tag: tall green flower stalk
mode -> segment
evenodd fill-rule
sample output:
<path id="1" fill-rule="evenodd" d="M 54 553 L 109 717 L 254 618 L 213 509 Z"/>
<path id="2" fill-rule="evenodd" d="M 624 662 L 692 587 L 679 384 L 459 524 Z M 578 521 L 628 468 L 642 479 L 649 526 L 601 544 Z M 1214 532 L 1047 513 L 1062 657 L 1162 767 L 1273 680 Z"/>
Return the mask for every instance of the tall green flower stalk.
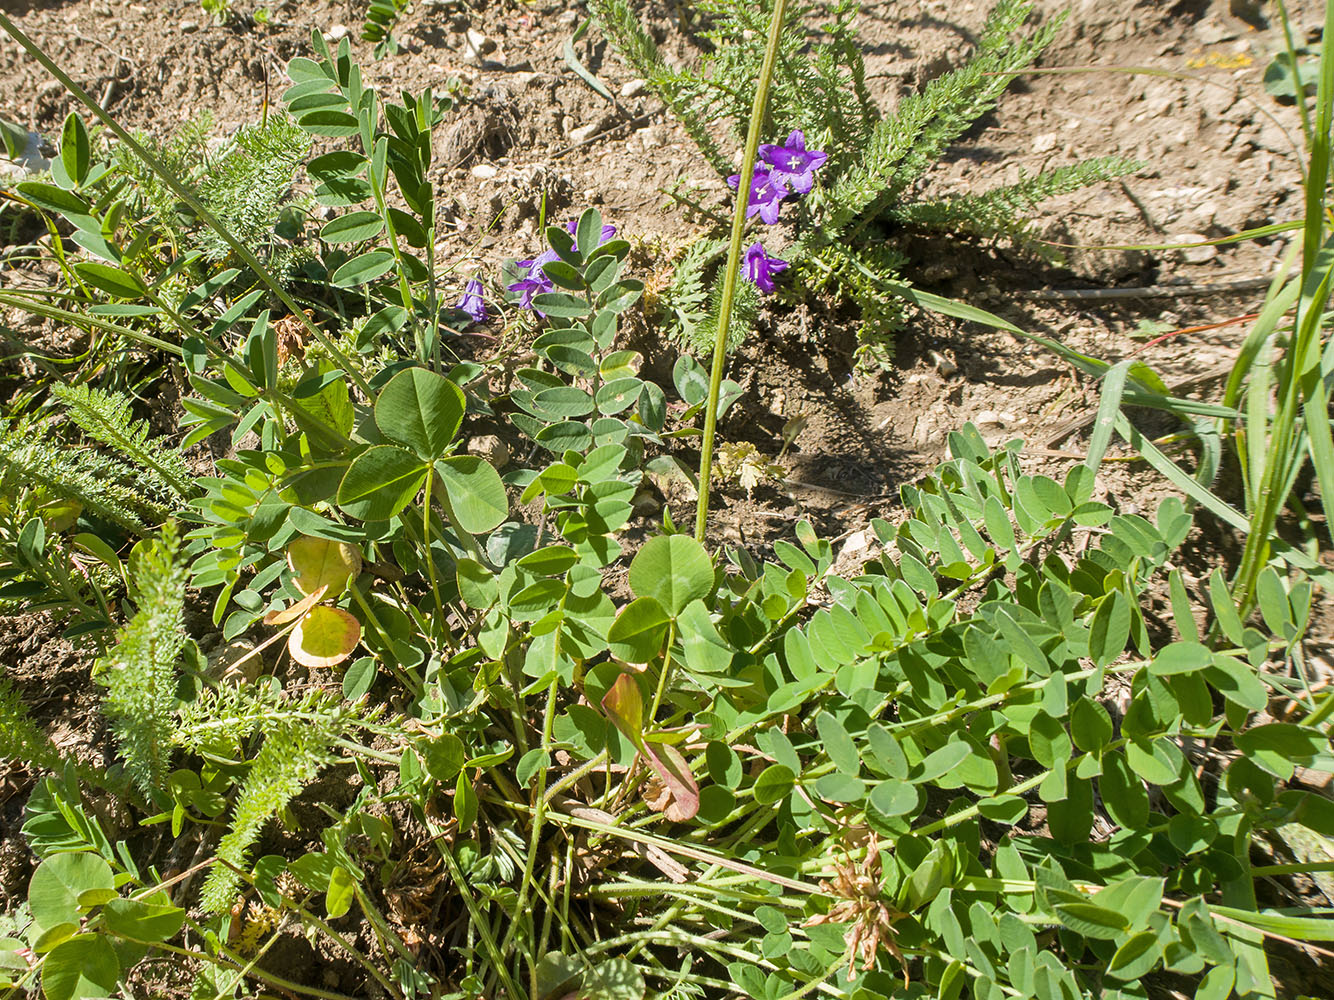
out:
<path id="1" fill-rule="evenodd" d="M 705 537 L 709 511 L 710 485 L 719 398 L 738 279 L 751 185 L 749 180 L 753 175 L 787 8 L 787 0 L 774 0 L 767 46 L 757 83 L 749 123 L 738 188 L 712 358 L 710 385 L 703 432 L 695 538 L 702 543 Z"/>

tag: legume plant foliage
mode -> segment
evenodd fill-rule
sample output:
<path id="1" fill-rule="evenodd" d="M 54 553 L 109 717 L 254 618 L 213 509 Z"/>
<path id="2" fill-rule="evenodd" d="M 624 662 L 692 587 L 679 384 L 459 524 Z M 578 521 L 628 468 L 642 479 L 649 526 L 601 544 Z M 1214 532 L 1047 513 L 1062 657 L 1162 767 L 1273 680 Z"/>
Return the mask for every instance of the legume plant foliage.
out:
<path id="1" fill-rule="evenodd" d="M 949 460 L 902 492 L 902 519 L 872 522 L 873 558 L 836 574 L 834 545 L 803 522 L 764 559 L 739 546 L 712 552 L 664 517 L 645 531 L 645 475 L 682 466 L 704 410 L 736 395 L 683 355 L 667 388 L 645 378 L 619 327 L 644 288 L 626 269 L 631 247 L 594 211 L 547 229 L 545 253 L 452 291 L 435 255 L 430 133 L 450 105 L 429 92 L 392 101 L 363 86 L 346 44 L 331 52 L 317 34 L 271 127 L 341 144 L 304 165 L 313 193 L 293 196 L 290 174 L 245 217 L 275 242 L 241 241 L 196 184 L 108 120 L 93 134 L 72 114 L 51 179 L 18 185 L 17 195 L 83 251 L 60 256 L 61 294 L 0 299 L 89 331 L 94 347 L 68 387 L 44 386 L 6 416 L 0 538 L 7 603 L 62 616 L 67 636 L 89 645 L 115 753 L 102 765 L 56 747 L 29 716 L 17 686 L 0 680 L 0 751 L 38 773 L 22 832 L 39 861 L 24 906 L 4 916 L 0 971 L 9 987 L 63 1000 L 131 991 L 163 955 L 191 970 L 194 997 L 285 994 L 339 997 L 264 961 L 274 944 L 297 927 L 359 967 L 366 988 L 391 997 L 750 997 L 1126 998 L 1163 996 L 1166 982 L 1203 1000 L 1275 995 L 1264 938 L 1330 939 L 1323 911 L 1262 909 L 1255 880 L 1288 868 L 1251 866 L 1251 841 L 1291 824 L 1334 838 L 1334 802 L 1287 784 L 1298 767 L 1330 769 L 1325 720 L 1334 708 L 1288 676 L 1311 610 L 1313 584 L 1266 566 L 1258 579 L 1259 618 L 1241 618 L 1220 571 L 1211 580 L 1213 628 L 1201 630 L 1177 561 L 1193 515 L 1175 496 L 1142 517 L 1092 499 L 1113 418 L 1101 421 L 1092 455 L 1060 480 L 1025 472 L 1019 440 L 990 449 L 970 425 L 949 436 Z M 182 380 L 185 439 L 152 436 L 125 392 L 136 377 Z M 515 318 L 494 358 L 450 361 L 468 325 L 488 321 L 488 305 Z M 295 828 L 293 809 L 316 776 L 337 776 L 347 801 L 306 800 L 325 820 Z M 521 444 L 508 464 L 464 447 L 479 426 Z M 213 474 L 196 479 L 197 443 L 223 442 Z M 244 146 L 223 154 L 237 178 L 259 172 Z M 251 643 L 222 658 L 203 654 L 205 636 Z M 1169 594 L 1168 621 L 1145 614 L 1151 589 Z M 336 209 L 315 231 L 312 206 Z"/>

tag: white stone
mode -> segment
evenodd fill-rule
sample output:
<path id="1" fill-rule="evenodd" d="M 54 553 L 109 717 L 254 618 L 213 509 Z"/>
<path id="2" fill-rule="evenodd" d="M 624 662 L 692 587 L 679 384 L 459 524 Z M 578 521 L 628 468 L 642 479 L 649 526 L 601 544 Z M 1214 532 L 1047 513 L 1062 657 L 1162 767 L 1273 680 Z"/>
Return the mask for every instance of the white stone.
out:
<path id="1" fill-rule="evenodd" d="M 346 25 L 340 24 L 334 24 L 325 34 L 326 39 L 331 42 L 337 42 L 350 35 L 350 30 Z"/>
<path id="2" fill-rule="evenodd" d="M 571 140 L 576 143 L 582 143 L 592 138 L 598 131 L 601 126 L 597 123 L 586 125 L 571 129 L 568 134 Z"/>
<path id="3" fill-rule="evenodd" d="M 628 99 L 638 96 L 644 92 L 646 88 L 646 81 L 636 78 L 625 83 L 620 90 L 620 97 Z"/>
<path id="4" fill-rule="evenodd" d="M 488 54 L 496 49 L 496 42 L 488 36 L 481 32 L 473 28 L 469 28 L 466 33 L 466 37 L 467 43 L 471 46 L 479 53 L 484 55 Z"/>
<path id="5" fill-rule="evenodd" d="M 488 163 L 480 163 L 475 165 L 471 169 L 471 173 L 473 177 L 484 180 L 495 177 L 498 172 L 496 167 Z"/>
<path id="6" fill-rule="evenodd" d="M 1058 142 L 1058 135 L 1054 132 L 1039 135 L 1035 137 L 1032 144 L 1033 152 L 1038 153 L 1045 153 L 1054 149 Z"/>
<path id="7" fill-rule="evenodd" d="M 1219 254 L 1216 245 L 1185 247 L 1178 251 L 1183 261 L 1189 264 L 1203 264 L 1212 260 Z M 1171 237 L 1171 242 L 1179 244 L 1201 243 L 1209 238 L 1205 235 L 1200 233 L 1182 233 Z"/>

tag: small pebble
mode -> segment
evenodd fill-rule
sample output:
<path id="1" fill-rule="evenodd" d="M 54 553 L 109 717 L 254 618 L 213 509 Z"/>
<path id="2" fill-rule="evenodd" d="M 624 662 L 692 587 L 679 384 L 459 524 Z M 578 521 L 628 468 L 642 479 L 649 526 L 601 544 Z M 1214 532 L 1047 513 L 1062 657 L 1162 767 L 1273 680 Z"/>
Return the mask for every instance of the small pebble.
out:
<path id="1" fill-rule="evenodd" d="M 473 437 L 467 444 L 467 452 L 472 455 L 484 458 L 496 469 L 501 469 L 508 465 L 511 459 L 510 449 L 498 436 L 491 434 Z"/>
<path id="2" fill-rule="evenodd" d="M 468 44 L 480 54 L 484 55 L 493 52 L 496 48 L 496 42 L 488 36 L 481 32 L 473 28 L 469 28 L 466 32 L 466 39 Z"/>
<path id="3" fill-rule="evenodd" d="M 480 163 L 475 165 L 471 169 L 471 174 L 476 178 L 485 180 L 495 177 L 498 171 L 496 167 L 488 163 Z"/>
<path id="4" fill-rule="evenodd" d="M 637 78 L 631 80 L 624 84 L 620 90 L 620 96 L 627 99 L 638 96 L 644 92 L 646 88 L 646 81 Z"/>
<path id="5" fill-rule="evenodd" d="M 928 352 L 930 358 L 940 375 L 947 377 L 958 372 L 958 367 L 956 363 L 938 351 L 932 350 Z"/>
<path id="6" fill-rule="evenodd" d="M 342 24 L 334 24 L 325 34 L 326 41 L 337 42 L 348 36 L 350 32 L 348 27 Z"/>
<path id="7" fill-rule="evenodd" d="M 178 25 L 183 33 L 193 33 L 199 29 L 199 23 L 191 20 L 184 20 Z"/>
<path id="8" fill-rule="evenodd" d="M 599 124 L 595 123 L 571 129 L 568 134 L 570 139 L 576 143 L 582 143 L 592 138 L 599 130 Z"/>
<path id="9" fill-rule="evenodd" d="M 1185 263 L 1192 264 L 1202 264 L 1213 260 L 1218 254 L 1218 247 L 1211 245 L 1205 246 L 1194 246 L 1181 248 L 1178 252 Z M 1196 233 L 1182 233 L 1172 237 L 1171 242 L 1179 244 L 1199 243 L 1209 239 L 1204 234 Z"/>

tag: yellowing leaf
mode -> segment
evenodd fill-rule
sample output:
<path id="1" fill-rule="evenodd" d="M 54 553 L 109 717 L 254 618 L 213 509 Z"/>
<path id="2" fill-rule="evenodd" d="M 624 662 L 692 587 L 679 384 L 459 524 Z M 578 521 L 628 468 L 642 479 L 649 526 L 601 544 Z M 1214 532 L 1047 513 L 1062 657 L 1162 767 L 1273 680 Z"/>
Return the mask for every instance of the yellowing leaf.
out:
<path id="1" fill-rule="evenodd" d="M 345 660 L 357 648 L 361 635 L 361 625 L 355 617 L 343 609 L 324 606 L 312 607 L 290 635 L 288 645 L 289 653 L 296 662 L 308 667 L 331 667 Z"/>
<path id="2" fill-rule="evenodd" d="M 309 595 L 324 587 L 328 589 L 327 596 L 331 599 L 338 598 L 346 589 L 348 581 L 360 573 L 362 562 L 360 550 L 355 545 L 309 536 L 300 536 L 287 546 L 287 560 L 294 577 L 293 581 L 302 594 Z"/>
<path id="3" fill-rule="evenodd" d="M 280 625 L 289 622 L 302 616 L 321 600 L 325 594 L 325 588 L 322 587 L 309 594 L 300 601 L 287 608 L 268 612 L 263 619 L 264 625 Z"/>

